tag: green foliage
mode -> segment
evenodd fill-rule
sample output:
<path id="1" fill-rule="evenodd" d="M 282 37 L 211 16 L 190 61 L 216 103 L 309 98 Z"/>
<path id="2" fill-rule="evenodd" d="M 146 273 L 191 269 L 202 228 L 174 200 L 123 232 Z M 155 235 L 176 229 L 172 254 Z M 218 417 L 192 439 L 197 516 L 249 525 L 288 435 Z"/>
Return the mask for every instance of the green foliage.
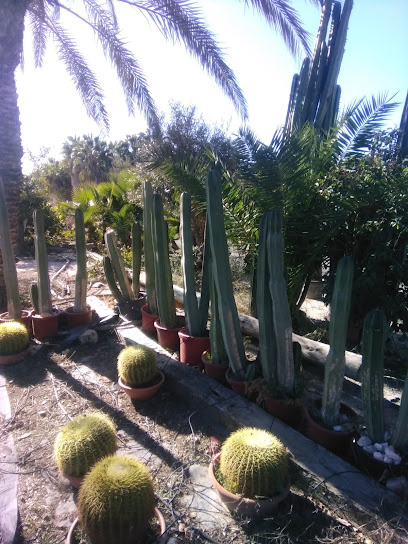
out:
<path id="1" fill-rule="evenodd" d="M 271 433 L 257 428 L 243 428 L 231 434 L 222 445 L 220 459 L 220 469 L 223 479 L 223 484 L 226 489 L 236 494 L 242 495 L 246 498 L 263 497 L 272 497 L 282 492 L 288 483 L 288 452 L 281 442 Z"/>
<path id="2" fill-rule="evenodd" d="M 59 469 L 66 475 L 77 477 L 82 477 L 91 469 L 96 462 L 105 457 L 114 454 L 117 448 L 116 431 L 112 422 L 106 415 L 99 413 L 88 413 L 90 414 L 80 415 L 75 418 L 66 424 L 58 434 L 54 443 L 54 458 Z"/>
<path id="3" fill-rule="evenodd" d="M 99 461 L 86 476 L 79 491 L 78 500 L 78 513 L 81 525 L 92 541 L 98 542 L 101 538 L 106 544 L 130 544 L 140 539 L 153 517 L 155 503 L 152 478 L 147 468 L 139 461 L 127 456 L 110 456 Z"/>
<path id="4" fill-rule="evenodd" d="M 9 321 L 0 323 L 0 355 L 4 356 L 17 354 L 28 348 L 29 342 L 29 337 L 26 326 L 18 322 Z"/>
<path id="5" fill-rule="evenodd" d="M 128 346 L 120 351 L 117 364 L 118 368 L 118 374 L 122 379 L 124 383 L 130 387 L 138 387 L 151 381 L 155 376 L 157 369 L 157 359 L 155 351 L 143 345 L 139 345 L 135 346 Z"/>
<path id="6" fill-rule="evenodd" d="M 60 243 L 64 228 L 64 222 L 57 211 L 49 204 L 49 197 L 45 190 L 41 189 L 34 181 L 27 177 L 23 180 L 19 210 L 20 223 L 24 225 L 24 243 L 26 251 L 32 252 L 34 244 L 34 233 L 33 214 L 34 210 L 41 210 L 44 217 L 44 228 L 47 239 L 50 244 Z"/>

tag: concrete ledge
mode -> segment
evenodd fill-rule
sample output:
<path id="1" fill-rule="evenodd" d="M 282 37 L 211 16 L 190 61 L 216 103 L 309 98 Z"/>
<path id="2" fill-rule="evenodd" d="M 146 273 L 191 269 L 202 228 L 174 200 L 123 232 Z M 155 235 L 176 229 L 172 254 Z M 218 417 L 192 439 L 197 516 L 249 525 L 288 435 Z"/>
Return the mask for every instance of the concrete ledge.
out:
<path id="1" fill-rule="evenodd" d="M 321 497 L 324 504 L 324 494 L 329 492 L 345 503 L 355 511 L 355 522 L 360 524 L 362 515 L 374 514 L 387 521 L 400 519 L 399 525 L 408 529 L 408 520 L 402 502 L 397 495 L 388 491 L 374 480 L 360 472 L 354 467 L 270 415 L 262 409 L 192 368 L 177 361 L 174 357 L 136 327 L 125 326 L 117 328 L 117 334 L 124 344 L 140 343 L 153 348 L 159 355 L 159 366 L 166 376 L 168 387 L 172 388 L 177 394 L 189 399 L 202 408 L 211 417 L 230 431 L 243 426 L 254 426 L 272 431 L 293 454 L 293 462 L 297 470 L 307 474 L 315 488 L 321 487 Z"/>

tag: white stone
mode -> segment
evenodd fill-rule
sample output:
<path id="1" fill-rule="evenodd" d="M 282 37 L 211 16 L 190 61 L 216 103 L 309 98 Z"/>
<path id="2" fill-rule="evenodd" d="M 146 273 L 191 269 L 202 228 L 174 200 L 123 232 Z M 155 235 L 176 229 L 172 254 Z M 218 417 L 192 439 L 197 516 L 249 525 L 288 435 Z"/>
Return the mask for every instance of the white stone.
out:
<path id="1" fill-rule="evenodd" d="M 79 339 L 82 344 L 89 343 L 97 343 L 98 341 L 98 335 L 96 331 L 92 329 L 88 329 L 81 335 Z"/>
<path id="2" fill-rule="evenodd" d="M 383 461 L 384 459 L 384 455 L 379 451 L 375 451 L 373 455 L 374 458 L 378 460 Z"/>
<path id="3" fill-rule="evenodd" d="M 390 432 L 386 430 L 384 433 L 384 441 L 390 441 L 388 440 L 392 437 L 391 436 Z"/>
<path id="4" fill-rule="evenodd" d="M 378 452 L 383 452 L 384 448 L 383 449 L 383 444 L 378 443 L 374 443 L 374 446 L 375 450 L 380 451 Z"/>
<path id="5" fill-rule="evenodd" d="M 392 462 L 399 461 L 400 463 L 401 459 L 401 456 L 397 453 L 395 452 L 394 448 L 390 447 L 386 448 L 384 453 L 390 458 L 394 461 Z"/>
<path id="6" fill-rule="evenodd" d="M 371 446 L 372 444 L 372 440 L 367 436 L 361 436 L 357 442 L 357 443 L 360 447 Z"/>
<path id="7" fill-rule="evenodd" d="M 371 454 L 371 455 L 376 451 L 373 445 L 368 445 L 370 446 L 364 446 L 363 449 L 365 452 Z"/>
<path id="8" fill-rule="evenodd" d="M 334 426 L 333 429 L 333 430 L 337 432 L 341 432 L 343 429 L 342 425 L 336 425 L 338 426 Z"/>
<path id="9" fill-rule="evenodd" d="M 385 453 L 383 460 L 384 463 L 392 464 L 393 463 L 393 459 L 390 457 L 388 457 Z"/>

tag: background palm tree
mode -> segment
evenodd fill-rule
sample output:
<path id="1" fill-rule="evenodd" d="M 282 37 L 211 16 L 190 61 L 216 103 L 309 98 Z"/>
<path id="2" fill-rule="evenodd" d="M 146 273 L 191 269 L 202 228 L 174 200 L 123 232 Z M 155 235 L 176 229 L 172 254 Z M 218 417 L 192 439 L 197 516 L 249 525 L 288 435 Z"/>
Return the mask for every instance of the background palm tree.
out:
<path id="1" fill-rule="evenodd" d="M 148 18 L 167 39 L 184 44 L 186 48 L 200 63 L 232 101 L 244 119 L 247 115 L 245 99 L 232 71 L 225 62 L 221 47 L 205 23 L 197 3 L 187 0 L 87 0 L 75 3 L 68 0 L 1 0 L 0 5 L 0 175 L 4 182 L 13 242 L 17 245 L 18 235 L 18 210 L 20 189 L 22 177 L 21 160 L 23 155 L 16 85 L 14 74 L 22 59 L 25 26 L 29 26 L 32 31 L 36 66 L 41 66 L 49 39 L 52 38 L 59 55 L 74 82 L 88 113 L 96 121 L 108 129 L 109 123 L 103 100 L 103 93 L 94 74 L 77 48 L 74 40 L 60 23 L 60 15 L 63 11 L 72 15 L 78 22 L 93 29 L 104 53 L 111 61 L 123 88 L 129 111 L 133 112 L 136 107 L 142 110 L 151 125 L 159 123 L 156 108 L 140 64 L 121 39 L 115 9 L 122 2 L 134 7 L 135 12 Z M 307 34 L 303 29 L 296 13 L 286 0 L 240 0 L 244 5 L 251 6 L 279 31 L 292 52 L 298 53 L 301 46 L 307 50 Z M 0 308 L 5 306 L 5 291 L 2 265 L 0 262 Z M 86 11 L 80 10 L 82 4 Z"/>

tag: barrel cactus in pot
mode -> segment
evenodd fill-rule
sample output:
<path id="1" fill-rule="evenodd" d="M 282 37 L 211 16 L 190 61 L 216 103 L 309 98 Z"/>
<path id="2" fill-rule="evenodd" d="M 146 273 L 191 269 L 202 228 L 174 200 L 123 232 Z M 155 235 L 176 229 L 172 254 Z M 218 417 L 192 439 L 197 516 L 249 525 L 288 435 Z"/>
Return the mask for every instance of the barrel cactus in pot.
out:
<path id="1" fill-rule="evenodd" d="M 157 357 L 156 352 L 152 349 L 143 345 L 131 345 L 122 349 L 118 356 L 117 367 L 118 365 L 119 384 L 122 389 L 133 398 L 141 400 L 149 398 L 155 394 L 164 382 L 164 376 L 157 368 Z"/>
<path id="2" fill-rule="evenodd" d="M 289 474 L 289 458 L 288 451 L 278 439 L 270 432 L 255 428 L 242 428 L 232 433 L 222 445 L 220 453 L 216 455 L 209 467 L 210 477 L 221 498 L 228 508 L 238 514 L 250 517 L 264 517 L 273 512 L 290 491 Z"/>
<path id="3" fill-rule="evenodd" d="M 18 362 L 24 359 L 26 353 L 29 346 L 29 335 L 26 327 L 21 323 L 13 321 L 7 321 L 0 324 L 0 364 L 10 364 Z"/>
<path id="4" fill-rule="evenodd" d="M 153 517 L 159 518 L 160 526 L 160 534 L 166 530 L 163 518 L 155 506 L 155 499 L 152 479 L 148 469 L 139 461 L 128 456 L 118 456 L 112 455 L 99 461 L 86 476 L 79 491 L 78 500 L 78 512 L 79 522 L 83 531 L 90 537 L 92 544 L 130 544 L 146 542 L 146 535 Z M 74 533 L 72 528 L 70 534 Z"/>
<path id="5" fill-rule="evenodd" d="M 202 353 L 208 351 L 210 343 L 207 327 L 209 303 L 209 283 L 210 261 L 210 251 L 208 235 L 208 229 L 206 228 L 203 257 L 201 283 L 201 294 L 198 301 L 196 293 L 194 267 L 193 245 L 191 225 L 191 198 L 189 193 L 183 192 L 180 199 L 180 234 L 181 240 L 183 283 L 183 296 L 186 327 L 179 332 L 180 342 L 180 361 L 194 366 L 200 365 Z"/>
<path id="6" fill-rule="evenodd" d="M 106 415 L 96 412 L 78 416 L 66 424 L 57 435 L 54 444 L 54 457 L 59 470 L 63 476 L 69 480 L 72 485 L 78 488 L 85 475 L 92 467 L 96 462 L 105 457 L 114 454 L 117 448 L 116 431 L 113 423 Z"/>

